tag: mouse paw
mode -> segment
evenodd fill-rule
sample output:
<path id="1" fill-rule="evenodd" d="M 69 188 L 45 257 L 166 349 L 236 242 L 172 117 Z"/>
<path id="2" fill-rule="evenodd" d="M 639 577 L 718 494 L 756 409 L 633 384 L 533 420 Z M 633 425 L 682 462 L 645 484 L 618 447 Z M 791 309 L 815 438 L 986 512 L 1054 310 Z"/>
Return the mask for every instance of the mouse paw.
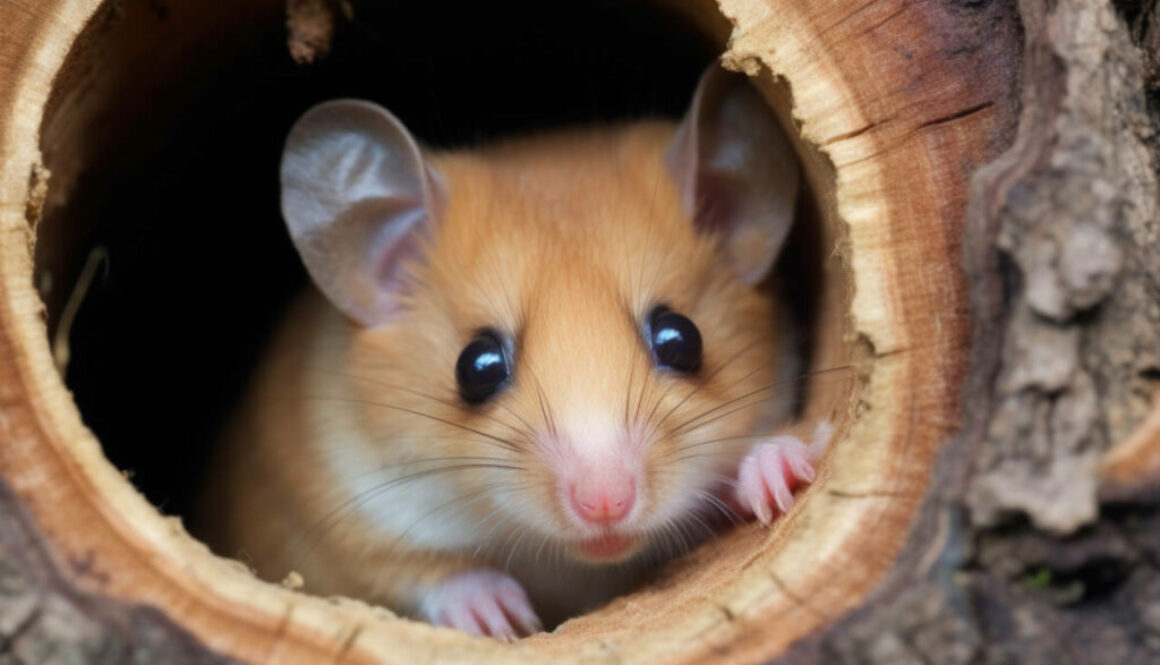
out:
<path id="1" fill-rule="evenodd" d="M 815 477 L 814 465 L 820 458 L 832 435 L 832 427 L 827 421 L 819 424 L 815 431 L 812 444 L 808 445 L 795 436 L 777 435 L 753 446 L 739 466 L 735 497 L 736 502 L 744 512 L 754 515 L 763 524 L 771 523 L 775 514 L 774 509 L 781 513 L 788 512 L 794 503 L 793 488 L 812 482 Z"/>
<path id="2" fill-rule="evenodd" d="M 470 633 L 488 636 L 505 641 L 510 641 L 542 630 L 541 624 L 524 590 L 516 580 L 498 570 L 478 569 L 452 576 L 439 584 L 427 595 L 421 606 L 421 612 L 428 621 L 436 625 L 455 628 Z"/>

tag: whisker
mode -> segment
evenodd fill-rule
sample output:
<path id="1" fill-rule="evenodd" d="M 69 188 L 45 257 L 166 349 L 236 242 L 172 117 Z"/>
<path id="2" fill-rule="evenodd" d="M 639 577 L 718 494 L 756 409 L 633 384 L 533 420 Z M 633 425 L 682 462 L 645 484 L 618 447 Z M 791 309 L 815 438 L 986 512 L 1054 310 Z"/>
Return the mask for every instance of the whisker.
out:
<path id="1" fill-rule="evenodd" d="M 317 396 L 308 396 L 306 399 L 355 403 L 390 409 L 429 419 L 433 421 L 470 432 L 496 442 L 514 452 L 520 452 L 518 445 L 513 441 L 443 418 L 405 407 L 379 402 L 349 398 Z"/>
<path id="2" fill-rule="evenodd" d="M 309 540 L 316 535 L 318 543 L 333 530 L 348 515 L 352 514 L 384 493 L 405 483 L 423 478 L 450 472 L 469 469 L 489 469 L 515 471 L 524 471 L 524 467 L 513 465 L 490 463 L 467 463 L 444 466 L 439 468 L 423 470 L 390 479 L 354 496 L 342 503 L 326 515 L 316 525 L 309 528 L 301 535 L 304 540 Z M 313 548 L 313 544 L 300 557 L 306 557 Z M 319 533 L 311 534 L 320 529 Z"/>
<path id="3" fill-rule="evenodd" d="M 526 429 L 522 434 L 529 439 L 532 438 L 532 433 L 535 431 L 533 426 L 524 418 L 506 404 L 501 403 L 497 406 L 504 409 L 510 413 L 522 423 Z"/>
<path id="4" fill-rule="evenodd" d="M 664 391 L 657 398 L 654 402 L 653 406 L 645 420 L 645 422 L 653 422 L 657 411 L 660 405 L 668 396 L 677 385 L 679 385 L 677 381 L 671 381 Z M 662 420 L 656 422 L 656 426 L 658 427 L 663 424 L 665 418 L 660 419 Z"/>
<path id="5" fill-rule="evenodd" d="M 455 401 L 442 398 L 405 386 L 382 380 L 378 378 L 322 368 L 311 368 L 311 371 L 339 376 L 358 381 L 362 381 L 393 390 L 397 390 L 418 396 L 454 409 L 461 410 L 463 405 Z M 486 412 L 475 412 L 478 414 L 510 429 L 518 435 L 527 436 L 532 429 L 530 425 L 512 409 L 505 404 L 498 405 L 506 410 L 522 422 L 528 429 L 526 433 L 513 425 Z"/>
<path id="6" fill-rule="evenodd" d="M 671 545 L 671 549 L 668 557 L 673 558 L 679 556 L 684 548 L 684 535 L 680 530 L 679 520 L 671 517 L 666 523 L 666 530 L 669 535 L 669 542 Z"/>
<path id="7" fill-rule="evenodd" d="M 779 384 L 779 381 L 720 404 L 686 420 L 674 428 L 674 431 L 680 431 L 689 424 L 706 415 L 731 403 L 757 393 L 774 388 Z M 770 361 L 755 368 L 745 375 L 739 378 L 724 390 L 730 390 L 734 387 L 754 374 L 768 366 L 773 361 Z"/>
<path id="8" fill-rule="evenodd" d="M 696 535 L 690 531 L 692 525 L 687 521 L 678 521 L 678 526 L 683 536 L 683 550 L 680 556 L 685 556 L 691 552 L 696 546 L 698 542 Z M 691 513 L 687 516 L 693 520 L 697 520 L 703 526 L 707 527 L 695 513 Z"/>
<path id="9" fill-rule="evenodd" d="M 680 445 L 676 450 L 683 451 L 699 447 L 721 443 L 726 443 L 741 442 L 741 443 L 771 438 L 769 437 L 772 435 L 767 434 L 763 435 L 743 435 L 727 436 Z M 684 459 L 679 457 L 677 459 Z"/>
<path id="10" fill-rule="evenodd" d="M 479 540 L 479 543 L 474 550 L 472 556 L 473 559 L 478 559 L 480 554 L 489 544 L 491 536 L 495 531 L 503 522 L 498 519 L 485 536 Z M 500 509 L 498 506 L 478 525 L 481 526 L 493 517 L 499 515 Z M 478 530 L 478 526 L 473 531 L 472 536 Z"/>
<path id="11" fill-rule="evenodd" d="M 765 404 L 768 400 L 763 394 L 775 389 L 780 385 L 775 382 L 714 405 L 687 419 L 672 429 L 674 434 L 697 429 L 709 423 L 703 423 L 694 427 L 689 426 L 710 415 L 744 400 L 758 396 L 757 400 L 743 406 L 743 407 Z M 720 417 L 711 419 L 707 422 L 715 422 Z M 726 415 L 735 412 L 730 410 Z"/>
<path id="12" fill-rule="evenodd" d="M 541 541 L 539 546 L 536 551 L 534 562 L 537 567 L 540 565 L 540 557 L 545 546 L 551 542 L 552 542 L 552 538 L 547 534 L 541 534 Z"/>
<path id="13" fill-rule="evenodd" d="M 643 402 L 646 387 L 648 383 L 646 375 L 641 381 L 639 393 L 637 397 L 636 406 L 634 410 L 634 421 L 635 419 L 638 423 L 640 419 L 640 409 Z M 638 365 L 634 361 L 633 365 L 634 369 Z"/>
<path id="14" fill-rule="evenodd" d="M 529 531 L 527 528 L 521 530 L 520 535 L 510 548 L 509 553 L 505 561 L 504 568 L 510 570 L 512 559 L 518 550 L 520 545 L 523 541 Z"/>
<path id="15" fill-rule="evenodd" d="M 854 365 L 845 365 L 807 373 L 786 379 L 779 380 L 756 389 L 732 399 L 720 403 L 686 420 L 674 428 L 674 432 L 685 431 L 687 427 L 698 420 L 715 412 L 728 407 L 740 401 L 787 384 L 838 371 L 853 369 Z M 739 409 L 729 411 L 726 415 L 734 413 Z M 714 422 L 720 418 L 714 418 L 710 422 Z M 765 403 L 763 399 L 756 404 Z M 708 423 L 703 423 L 694 430 Z M 744 409 L 752 405 L 745 405 Z"/>
<path id="16" fill-rule="evenodd" d="M 448 508 L 453 506 L 458 510 L 463 511 L 470 507 L 480 500 L 487 497 L 488 492 L 504 485 L 498 482 L 481 486 L 472 491 L 443 503 L 428 511 L 414 520 L 401 532 L 394 539 L 392 546 L 398 545 L 419 524 Z M 442 518 L 447 519 L 449 515 Z"/>
<path id="17" fill-rule="evenodd" d="M 695 384 L 692 390 L 666 413 L 658 422 L 658 426 L 662 425 L 672 414 L 682 406 L 696 393 L 704 386 L 711 382 L 718 374 L 729 366 L 755 345 L 764 341 L 762 337 L 758 337 L 735 353 L 706 377 Z M 760 370 L 763 367 L 758 367 L 735 382 L 728 389 Z M 661 399 L 668 395 L 666 394 Z"/>
<path id="18" fill-rule="evenodd" d="M 696 548 L 700 543 L 704 542 L 704 539 L 710 537 L 716 533 L 712 526 L 707 523 L 696 511 L 689 513 L 689 519 L 691 520 L 705 532 L 699 537 L 695 534 L 691 534 L 691 544 L 690 551 Z"/>
<path id="19" fill-rule="evenodd" d="M 519 536 L 509 549 L 509 552 L 504 565 L 504 570 L 510 570 L 512 559 L 518 549 L 519 545 L 526 536 L 529 531 L 528 527 L 524 526 L 518 530 Z"/>
<path id="20" fill-rule="evenodd" d="M 718 484 L 736 489 L 739 485 L 737 480 L 733 475 L 721 473 L 711 473 L 708 478 Z"/>
<path id="21" fill-rule="evenodd" d="M 449 435 L 441 433 L 433 437 L 413 435 L 385 437 L 380 439 L 371 439 L 369 445 L 379 445 L 390 447 L 422 445 L 430 450 L 432 441 L 445 442 L 465 442 L 489 446 L 491 450 L 502 450 L 506 453 L 508 449 L 497 446 L 490 440 L 465 434 L 461 435 Z M 344 438 L 332 443 L 328 442 L 325 451 L 318 451 L 323 458 L 331 459 L 351 450 L 360 451 L 366 451 L 368 446 L 368 439 Z M 495 460 L 511 459 L 510 455 L 508 458 L 494 457 Z M 429 459 L 438 459 L 436 456 Z M 421 461 L 417 459 L 411 461 Z"/>
<path id="22" fill-rule="evenodd" d="M 482 499 L 492 496 L 498 491 L 499 496 L 522 489 L 524 484 L 513 485 L 509 483 L 501 481 L 484 485 L 444 503 L 425 513 L 409 525 L 396 539 L 396 543 L 403 540 L 417 525 L 449 507 L 453 507 L 459 511 L 464 511 Z M 498 506 L 490 512 L 488 517 L 499 513 Z"/>
<path id="23" fill-rule="evenodd" d="M 491 547 L 492 535 L 495 531 L 503 522 L 498 520 L 483 538 L 479 540 L 479 544 L 475 549 L 473 553 L 473 558 L 478 558 L 480 552 L 486 549 L 494 551 L 497 548 Z M 500 510 L 498 506 L 489 517 L 498 514 Z M 521 483 L 519 487 L 531 487 L 530 483 Z M 504 539 L 504 543 L 510 540 L 512 534 L 510 534 Z M 474 529 L 473 534 L 479 530 Z"/>
<path id="24" fill-rule="evenodd" d="M 633 390 L 632 390 L 637 367 L 637 363 L 632 363 L 629 380 L 625 394 L 624 417 L 624 423 L 627 429 L 629 423 L 629 419 L 628 415 L 630 408 L 631 397 Z"/>
<path id="25" fill-rule="evenodd" d="M 318 373 L 327 374 L 352 379 L 358 381 L 362 381 L 423 397 L 441 404 L 458 408 L 459 405 L 448 400 L 405 386 L 382 380 L 378 378 L 320 367 L 312 367 L 308 370 Z"/>
<path id="26" fill-rule="evenodd" d="M 676 555 L 678 557 L 686 555 L 689 550 L 689 545 L 688 543 L 689 535 L 685 529 L 684 524 L 682 520 L 673 520 L 673 526 L 674 532 L 677 537 L 677 545 L 678 547 Z"/>
<path id="27" fill-rule="evenodd" d="M 707 504 L 716 509 L 734 525 L 743 524 L 744 520 L 726 503 L 716 496 L 711 492 L 704 490 L 700 490 L 697 495 L 704 500 Z"/>
<path id="28" fill-rule="evenodd" d="M 755 407 L 760 407 L 767 406 L 776 398 L 759 397 L 751 401 L 740 405 L 718 414 L 691 427 L 687 428 L 686 432 L 694 432 L 708 426 L 743 410 Z M 785 399 L 784 395 L 776 396 Z"/>
<path id="29" fill-rule="evenodd" d="M 406 483 L 428 477 L 451 472 L 469 469 L 487 469 L 517 471 L 525 471 L 524 467 L 515 465 L 492 463 L 464 463 L 444 466 L 433 469 L 425 469 L 393 478 L 357 494 L 341 504 L 324 517 L 324 521 L 331 518 L 335 513 L 348 509 L 356 510 L 383 493 Z"/>
<path id="30" fill-rule="evenodd" d="M 547 400 L 541 384 L 537 376 L 533 374 L 533 378 L 536 388 L 541 414 L 550 433 L 554 437 L 558 437 L 558 432 L 550 404 Z"/>
<path id="31" fill-rule="evenodd" d="M 481 456 L 440 456 L 431 458 L 408 460 L 393 463 L 370 466 L 364 471 L 351 475 L 344 476 L 343 480 L 348 482 L 383 473 L 389 470 L 397 468 L 439 462 L 476 462 L 487 463 L 492 462 L 502 464 L 510 463 L 510 461 L 499 457 Z M 327 495 L 343 491 L 344 487 L 336 487 L 317 494 L 307 499 L 308 503 L 321 500 Z"/>

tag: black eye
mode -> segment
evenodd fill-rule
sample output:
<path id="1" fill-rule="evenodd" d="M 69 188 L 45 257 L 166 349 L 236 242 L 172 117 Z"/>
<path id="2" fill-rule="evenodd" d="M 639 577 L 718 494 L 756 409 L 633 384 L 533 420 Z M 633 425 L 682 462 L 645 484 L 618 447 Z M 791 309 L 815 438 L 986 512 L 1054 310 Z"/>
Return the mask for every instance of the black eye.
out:
<path id="1" fill-rule="evenodd" d="M 456 376 L 461 397 L 470 404 L 480 404 L 499 391 L 507 381 L 510 375 L 509 365 L 503 346 L 494 332 L 486 331 L 465 347 L 458 359 L 456 366 Z"/>
<path id="2" fill-rule="evenodd" d="M 698 330 L 691 320 L 662 306 L 653 310 L 649 317 L 648 332 L 648 340 L 658 367 L 671 369 L 685 373 L 692 373 L 699 367 L 702 354 L 702 340 Z"/>

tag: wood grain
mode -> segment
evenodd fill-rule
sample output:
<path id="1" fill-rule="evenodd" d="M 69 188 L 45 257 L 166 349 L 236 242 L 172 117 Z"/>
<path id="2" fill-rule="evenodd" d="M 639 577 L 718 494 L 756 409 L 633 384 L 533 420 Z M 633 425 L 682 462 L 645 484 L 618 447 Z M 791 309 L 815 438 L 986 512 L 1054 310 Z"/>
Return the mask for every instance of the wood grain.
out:
<path id="1" fill-rule="evenodd" d="M 795 511 L 771 530 L 742 528 L 677 564 L 657 585 L 545 634 L 509 647 L 406 621 L 353 602 L 330 602 L 257 582 L 236 564 L 213 558 L 174 522 L 159 515 L 104 458 L 51 364 L 40 301 L 33 287 L 30 249 L 39 201 L 32 199 L 31 174 L 51 170 L 47 196 L 66 195 L 79 172 L 71 158 L 101 146 L 92 122 L 122 102 L 141 78 L 180 75 L 185 62 L 175 49 L 214 39 L 214 29 L 246 30 L 247 20 L 187 1 L 168 4 L 172 23 L 150 40 L 133 23 L 144 3 L 125 2 L 101 11 L 93 0 L 2 1 L 0 11 L 0 279 L 0 470 L 76 588 L 131 603 L 154 606 L 211 649 L 245 661 L 282 663 L 355 662 L 597 662 L 650 663 L 755 662 L 772 657 L 855 607 L 888 573 L 917 515 L 938 449 L 956 429 L 968 347 L 967 291 L 960 262 L 968 175 L 1007 144 L 1014 116 L 1017 43 L 1014 18 L 996 3 L 817 0 L 721 0 L 718 11 L 732 27 L 724 58 L 726 65 L 752 74 L 784 119 L 800 127 L 800 147 L 818 197 L 828 247 L 823 331 L 816 368 L 857 362 L 859 379 L 848 391 L 817 383 L 808 413 L 837 419 L 840 434 L 818 481 Z M 49 145 L 37 144 L 51 96 L 54 125 Z M 135 72 L 132 76 L 102 75 L 104 62 Z M 67 229 L 55 228 L 40 242 L 66 241 Z M 711 3 L 701 3 L 696 13 L 717 11 Z"/>

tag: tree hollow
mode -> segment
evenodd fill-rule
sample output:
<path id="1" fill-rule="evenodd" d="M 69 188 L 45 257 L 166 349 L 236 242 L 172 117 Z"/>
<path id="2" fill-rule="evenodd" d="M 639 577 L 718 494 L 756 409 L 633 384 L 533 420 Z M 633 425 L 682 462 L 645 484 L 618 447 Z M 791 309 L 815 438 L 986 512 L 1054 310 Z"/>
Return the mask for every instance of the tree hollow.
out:
<path id="1" fill-rule="evenodd" d="M 804 419 L 832 418 L 838 431 L 817 481 L 773 528 L 740 527 L 673 565 L 651 586 L 544 634 L 508 646 L 395 617 L 357 602 L 315 598 L 256 580 L 241 565 L 216 557 L 148 502 L 105 456 L 55 366 L 50 340 L 91 249 L 83 206 L 102 197 L 100 169 L 132 168 L 136 156 L 164 148 L 165 133 L 149 131 L 161 119 L 200 112 L 182 102 L 230 67 L 229 57 L 259 37 L 283 39 L 284 5 L 268 0 L 228 3 L 67 0 L 11 0 L 0 5 L 7 24 L 0 49 L 0 429 L 0 476 L 23 504 L 71 583 L 88 592 L 157 608 L 212 650 L 251 662 L 590 662 L 649 663 L 752 662 L 770 658 L 858 604 L 888 572 L 918 512 L 936 453 L 955 428 L 969 340 L 966 293 L 960 255 L 968 175 L 997 151 L 1007 62 L 987 56 L 979 36 L 958 23 L 956 3 L 850 2 L 843 0 L 736 0 L 654 3 L 677 11 L 723 52 L 725 66 L 750 74 L 796 137 L 817 206 L 811 218 L 822 244 L 813 370 L 852 365 L 851 381 L 812 380 Z M 219 235 L 206 245 L 206 266 L 231 243 L 228 226 L 206 224 Z M 559 29 L 546 14 L 542 30 Z"/>

